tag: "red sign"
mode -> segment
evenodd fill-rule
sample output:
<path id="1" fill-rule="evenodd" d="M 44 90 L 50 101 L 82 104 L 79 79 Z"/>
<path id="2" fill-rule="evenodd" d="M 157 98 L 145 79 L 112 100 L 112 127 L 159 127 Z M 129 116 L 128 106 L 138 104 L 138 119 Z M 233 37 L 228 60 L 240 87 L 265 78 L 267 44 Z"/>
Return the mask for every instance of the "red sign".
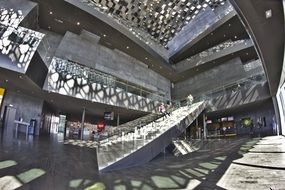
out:
<path id="1" fill-rule="evenodd" d="M 97 129 L 99 133 L 100 132 L 104 130 L 105 128 L 105 122 L 103 121 L 99 121 L 97 125 Z"/>

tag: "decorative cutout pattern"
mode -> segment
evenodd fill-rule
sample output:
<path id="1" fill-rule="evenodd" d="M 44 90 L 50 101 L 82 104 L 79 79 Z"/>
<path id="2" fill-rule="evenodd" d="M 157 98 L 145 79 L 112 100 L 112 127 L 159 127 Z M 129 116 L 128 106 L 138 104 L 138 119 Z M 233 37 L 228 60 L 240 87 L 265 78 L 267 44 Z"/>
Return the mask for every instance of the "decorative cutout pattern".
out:
<path id="1" fill-rule="evenodd" d="M 168 0 L 81 0 L 91 6 L 98 8 L 99 10 L 120 20 L 126 24 L 128 28 L 132 31 L 136 28 L 140 28 L 150 34 L 153 40 L 160 43 L 161 45 L 166 46 L 169 40 L 171 40 L 174 36 L 177 33 L 192 19 L 202 10 L 209 6 L 214 10 L 217 7 L 224 4 L 226 0 L 191 0 L 193 1 L 179 0 L 174 1 Z"/>
<path id="2" fill-rule="evenodd" d="M 89 100 L 89 101 L 102 103 L 138 110 L 150 112 L 155 112 L 158 102 L 155 100 L 149 98 L 149 97 L 153 98 L 155 96 L 161 100 L 163 98 L 155 94 L 149 93 L 139 95 L 136 93 L 130 92 L 128 87 L 124 84 L 120 83 L 115 77 L 105 74 L 93 69 L 85 67 L 73 62 L 54 57 L 50 65 L 49 70 L 47 81 L 48 83 L 47 90 L 61 94 L 75 97 L 81 99 Z"/>
<path id="3" fill-rule="evenodd" d="M 24 27 L 18 26 L 23 18 L 21 10 L 16 12 L 12 9 L 8 11 L 8 10 L 4 9 L 0 9 L 0 50 L 2 54 L 6 55 L 10 58 L 13 63 L 15 63 L 17 68 L 26 70 L 37 48 L 41 41 L 44 36 L 42 33 L 25 28 Z"/>

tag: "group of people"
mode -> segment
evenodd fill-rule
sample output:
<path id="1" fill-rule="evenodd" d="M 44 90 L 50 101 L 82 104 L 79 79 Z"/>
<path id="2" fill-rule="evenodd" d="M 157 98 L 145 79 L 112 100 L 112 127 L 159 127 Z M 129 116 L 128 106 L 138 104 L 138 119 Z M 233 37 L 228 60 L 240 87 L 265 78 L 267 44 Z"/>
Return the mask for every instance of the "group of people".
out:
<path id="1" fill-rule="evenodd" d="M 169 103 L 168 101 L 165 107 L 165 105 L 162 101 L 159 105 L 158 109 L 159 113 L 161 113 L 163 116 L 164 117 L 170 116 L 170 112 L 169 112 L 171 105 L 170 101 Z M 188 107 L 189 106 L 191 106 L 194 100 L 194 97 L 190 94 L 189 94 L 186 99 Z"/>

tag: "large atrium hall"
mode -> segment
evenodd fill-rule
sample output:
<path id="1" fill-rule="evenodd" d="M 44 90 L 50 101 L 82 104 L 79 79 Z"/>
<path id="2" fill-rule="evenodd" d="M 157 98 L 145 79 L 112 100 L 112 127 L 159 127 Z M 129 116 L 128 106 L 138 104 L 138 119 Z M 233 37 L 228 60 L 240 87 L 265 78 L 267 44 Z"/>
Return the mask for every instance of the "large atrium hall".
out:
<path id="1" fill-rule="evenodd" d="M 226 189 L 239 190 L 285 190 L 285 43 L 285 0 L 0 0 L 0 190 L 20 189 L 27 190 L 151 190 L 162 189 L 182 190 L 222 190 Z"/>

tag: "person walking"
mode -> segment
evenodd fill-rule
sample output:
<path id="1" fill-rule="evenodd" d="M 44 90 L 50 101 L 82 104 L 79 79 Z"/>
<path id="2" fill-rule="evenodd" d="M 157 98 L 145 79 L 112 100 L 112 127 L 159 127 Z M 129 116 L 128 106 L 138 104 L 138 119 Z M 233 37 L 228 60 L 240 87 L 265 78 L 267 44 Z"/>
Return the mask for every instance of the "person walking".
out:
<path id="1" fill-rule="evenodd" d="M 164 104 L 165 103 L 161 103 L 159 107 L 159 112 L 163 115 L 163 119 L 165 116 L 167 119 L 167 115 L 170 116 L 170 113 L 167 112 L 165 107 Z"/>

